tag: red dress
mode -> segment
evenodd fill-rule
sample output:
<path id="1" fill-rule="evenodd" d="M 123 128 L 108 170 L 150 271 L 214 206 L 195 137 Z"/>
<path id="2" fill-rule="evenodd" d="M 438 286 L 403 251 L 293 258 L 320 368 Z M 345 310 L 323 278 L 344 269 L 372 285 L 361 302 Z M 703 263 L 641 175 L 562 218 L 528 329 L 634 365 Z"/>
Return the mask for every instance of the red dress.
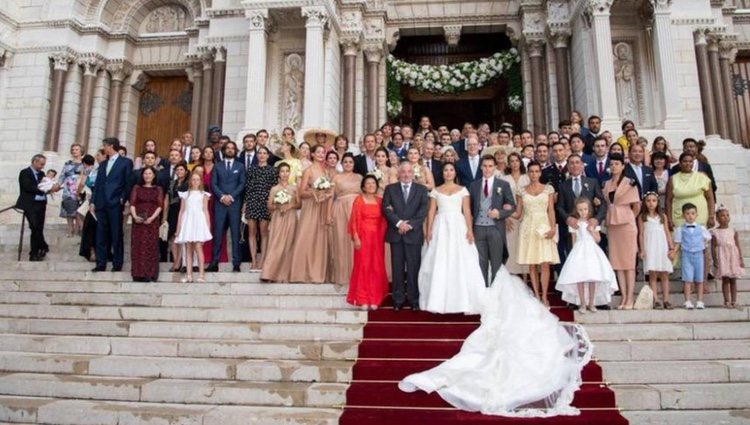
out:
<path id="1" fill-rule="evenodd" d="M 203 177 L 204 186 L 204 190 L 212 194 L 211 198 L 209 200 L 209 218 L 212 227 L 210 232 L 214 233 L 213 225 L 214 221 L 213 221 L 216 198 L 213 194 L 212 189 L 212 173 L 206 172 Z M 213 249 L 213 240 L 210 240 L 203 243 L 203 248 L 205 263 L 208 264 L 212 263 Z M 228 261 L 227 246 L 227 232 L 222 232 L 223 235 L 222 240 L 222 245 L 220 250 L 219 261 L 216 263 L 224 263 Z"/>
<path id="2" fill-rule="evenodd" d="M 158 218 L 150 224 L 139 224 L 133 223 L 131 229 L 131 246 L 132 278 L 137 279 L 142 279 L 154 281 L 158 280 L 159 264 L 159 226 L 162 221 Z M 139 185 L 132 189 L 129 200 L 130 205 L 135 208 L 137 215 L 145 219 L 152 215 L 158 208 L 162 207 L 164 197 L 161 186 L 146 187 Z"/>
<path id="3" fill-rule="evenodd" d="M 357 234 L 361 243 L 360 249 L 354 249 L 353 268 L 347 298 L 348 303 L 356 305 L 379 305 L 388 294 L 389 288 L 384 259 L 386 223 L 381 210 L 382 198 L 378 197 L 375 204 L 367 204 L 362 196 L 358 196 L 354 202 L 348 225 L 349 235 Z"/>

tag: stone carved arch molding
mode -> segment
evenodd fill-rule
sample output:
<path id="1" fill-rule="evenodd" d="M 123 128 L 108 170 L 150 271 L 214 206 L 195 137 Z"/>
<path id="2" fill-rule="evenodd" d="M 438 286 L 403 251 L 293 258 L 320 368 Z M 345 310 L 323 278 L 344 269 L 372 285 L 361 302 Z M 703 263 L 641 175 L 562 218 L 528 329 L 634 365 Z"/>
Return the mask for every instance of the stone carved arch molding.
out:
<path id="1" fill-rule="evenodd" d="M 185 23 L 185 27 L 193 27 L 192 23 L 201 16 L 206 6 L 207 0 L 138 0 L 132 1 L 110 0 L 92 0 L 92 3 L 102 1 L 93 17 L 87 15 L 87 20 L 92 20 L 95 22 L 100 22 L 108 27 L 112 32 L 119 33 L 135 33 L 149 14 L 160 8 L 164 7 L 175 6 L 183 8 L 186 12 Z"/>

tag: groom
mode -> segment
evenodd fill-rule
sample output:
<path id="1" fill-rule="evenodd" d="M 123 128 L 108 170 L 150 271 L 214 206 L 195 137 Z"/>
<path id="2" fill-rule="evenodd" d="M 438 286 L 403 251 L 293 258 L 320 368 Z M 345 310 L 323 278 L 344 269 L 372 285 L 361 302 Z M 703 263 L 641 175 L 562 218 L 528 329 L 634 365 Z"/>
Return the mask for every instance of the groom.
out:
<path id="1" fill-rule="evenodd" d="M 481 167 L 482 177 L 473 182 L 469 188 L 474 224 L 473 228 L 476 247 L 478 251 L 480 267 L 485 280 L 485 285 L 489 287 L 500 267 L 507 258 L 505 224 L 505 219 L 511 215 L 515 208 L 515 201 L 509 184 L 495 176 L 496 164 L 495 157 L 486 154 L 481 161 Z M 487 273 L 488 266 L 491 266 L 491 278 L 489 281 Z"/>
<path id="2" fill-rule="evenodd" d="M 413 182 L 414 172 L 411 164 L 407 162 L 402 162 L 398 169 L 399 182 L 387 186 L 384 192 L 382 204 L 382 211 L 387 221 L 386 242 L 390 243 L 391 249 L 392 271 L 392 279 L 391 290 L 393 299 L 394 311 L 399 311 L 405 303 L 404 287 L 406 286 L 409 301 L 413 310 L 418 310 L 419 306 L 418 273 L 421 261 L 421 250 L 423 243 L 423 225 L 428 209 L 428 194 L 425 186 Z"/>

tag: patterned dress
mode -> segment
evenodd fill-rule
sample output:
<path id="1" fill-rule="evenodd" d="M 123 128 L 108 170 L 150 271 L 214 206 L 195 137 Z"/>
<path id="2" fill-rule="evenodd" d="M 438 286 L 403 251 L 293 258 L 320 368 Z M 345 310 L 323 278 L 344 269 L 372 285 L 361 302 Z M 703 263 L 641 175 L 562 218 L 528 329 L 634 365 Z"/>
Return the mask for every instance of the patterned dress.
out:
<path id="1" fill-rule="evenodd" d="M 731 228 L 715 228 L 710 231 L 716 241 L 717 260 L 716 269 L 718 278 L 740 278 L 744 275 L 744 270 L 741 266 L 739 251 L 735 243 L 735 230 Z"/>
<path id="2" fill-rule="evenodd" d="M 83 166 L 82 162 L 75 162 L 72 160 L 68 160 L 64 165 L 59 176 L 59 181 L 62 187 L 62 196 L 61 207 L 59 217 L 76 217 L 79 204 L 79 197 L 77 191 L 78 182 L 81 170 Z"/>
<path id="3" fill-rule="evenodd" d="M 156 218 L 151 224 L 132 224 L 132 245 L 131 249 L 132 271 L 132 277 L 135 279 L 157 281 L 159 269 L 159 231 L 160 219 Z M 157 186 L 148 187 L 137 185 L 131 192 L 129 201 L 131 206 L 135 208 L 137 215 L 145 219 L 152 215 L 157 209 L 161 207 L 164 199 L 162 188 Z"/>
<path id="4" fill-rule="evenodd" d="M 272 219 L 267 207 L 267 202 L 270 190 L 277 183 L 278 179 L 277 168 L 268 164 L 264 166 L 251 166 L 247 171 L 244 201 L 245 199 L 245 218 L 252 220 L 260 221 L 264 220 L 267 221 Z"/>

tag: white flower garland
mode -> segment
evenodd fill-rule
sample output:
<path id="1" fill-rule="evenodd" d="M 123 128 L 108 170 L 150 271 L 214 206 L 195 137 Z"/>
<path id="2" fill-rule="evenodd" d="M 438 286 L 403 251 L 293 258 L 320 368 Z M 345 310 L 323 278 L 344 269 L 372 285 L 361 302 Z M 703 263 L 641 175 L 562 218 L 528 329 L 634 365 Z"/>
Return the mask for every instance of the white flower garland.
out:
<path id="1" fill-rule="evenodd" d="M 521 61 L 517 49 L 513 48 L 505 52 L 498 52 L 491 56 L 473 61 L 447 65 L 418 65 L 405 62 L 390 55 L 388 59 L 391 63 L 394 77 L 400 83 L 422 90 L 438 94 L 449 94 L 463 92 L 483 87 L 494 79 L 500 76 L 514 64 Z M 388 103 L 388 107 L 395 110 L 398 105 Z"/>

